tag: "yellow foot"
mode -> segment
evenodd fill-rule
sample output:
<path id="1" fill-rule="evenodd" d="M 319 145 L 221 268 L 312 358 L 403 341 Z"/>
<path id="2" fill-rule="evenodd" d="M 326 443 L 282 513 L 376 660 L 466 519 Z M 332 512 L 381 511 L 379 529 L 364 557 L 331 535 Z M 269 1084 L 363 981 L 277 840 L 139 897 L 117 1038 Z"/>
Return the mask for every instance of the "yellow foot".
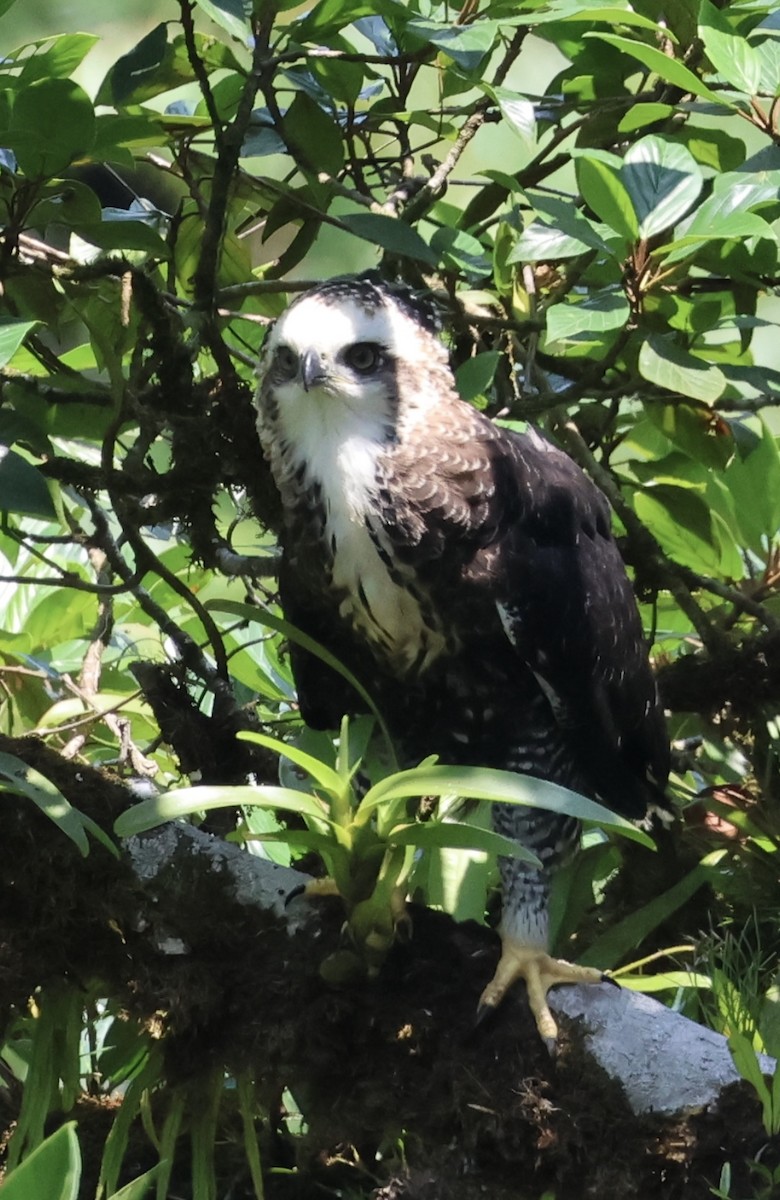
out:
<path id="1" fill-rule="evenodd" d="M 493 978 L 481 995 L 477 1015 L 478 1022 L 500 1004 L 509 988 L 516 980 L 522 978 L 526 982 L 529 1006 L 534 1017 L 540 1034 L 551 1050 L 557 1040 L 558 1029 L 546 1000 L 548 989 L 558 984 L 590 984 L 609 981 L 609 976 L 594 968 L 579 966 L 555 959 L 540 949 L 505 938 L 502 941 L 502 954 Z"/>

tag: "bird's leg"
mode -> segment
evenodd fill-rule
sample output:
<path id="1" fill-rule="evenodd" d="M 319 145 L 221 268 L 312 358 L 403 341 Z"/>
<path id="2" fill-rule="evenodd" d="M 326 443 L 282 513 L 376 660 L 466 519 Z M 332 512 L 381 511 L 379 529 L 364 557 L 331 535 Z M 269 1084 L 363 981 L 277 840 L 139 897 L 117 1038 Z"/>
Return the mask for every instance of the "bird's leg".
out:
<path id="1" fill-rule="evenodd" d="M 551 873 L 569 854 L 579 834 L 579 826 L 570 819 L 531 809 L 519 812 L 498 804 L 493 811 L 494 826 L 498 831 L 514 837 L 538 856 L 540 867 L 504 857 L 499 860 L 503 886 L 503 906 L 500 930 L 502 953 L 493 978 L 483 992 L 478 1007 L 477 1020 L 499 1005 L 512 984 L 521 977 L 526 982 L 529 1006 L 541 1036 L 552 1050 L 557 1036 L 557 1026 L 547 1002 L 547 992 L 557 984 L 594 984 L 609 978 L 597 969 L 575 965 L 552 957 L 548 952 L 549 938 L 548 926 Z"/>
<path id="2" fill-rule="evenodd" d="M 556 984 L 590 984 L 605 981 L 605 974 L 594 968 L 580 966 L 553 958 L 544 950 L 502 933 L 502 952 L 495 974 L 480 997 L 477 1019 L 481 1019 L 500 1004 L 511 985 L 520 978 L 525 980 L 530 1008 L 541 1036 L 550 1047 L 557 1039 L 558 1029 L 547 1002 L 547 991 Z"/>

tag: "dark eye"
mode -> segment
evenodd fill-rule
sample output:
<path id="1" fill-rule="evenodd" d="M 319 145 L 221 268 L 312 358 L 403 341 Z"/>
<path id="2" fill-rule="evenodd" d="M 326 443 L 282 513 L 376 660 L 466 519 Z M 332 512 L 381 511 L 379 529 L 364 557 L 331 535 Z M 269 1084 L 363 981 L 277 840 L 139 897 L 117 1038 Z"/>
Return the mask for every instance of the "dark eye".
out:
<path id="1" fill-rule="evenodd" d="M 361 374 L 368 374 L 379 368 L 383 362 L 384 358 L 381 347 L 375 343 L 365 342 L 359 342 L 346 348 L 343 355 L 345 363 L 355 371 Z"/>
<path id="2" fill-rule="evenodd" d="M 291 379 L 296 375 L 298 368 L 298 357 L 293 350 L 283 344 L 277 348 L 275 359 L 275 368 L 277 376 L 282 379 Z"/>

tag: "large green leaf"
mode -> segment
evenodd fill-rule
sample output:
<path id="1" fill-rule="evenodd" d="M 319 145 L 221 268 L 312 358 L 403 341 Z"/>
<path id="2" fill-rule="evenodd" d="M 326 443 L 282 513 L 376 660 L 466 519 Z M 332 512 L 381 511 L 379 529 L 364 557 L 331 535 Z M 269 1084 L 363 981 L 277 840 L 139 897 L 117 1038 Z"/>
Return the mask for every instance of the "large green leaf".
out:
<path id="1" fill-rule="evenodd" d="M 29 332 L 37 326 L 39 322 L 10 317 L 1 317 L 0 322 L 0 368 L 5 367 L 19 348 Z"/>
<path id="2" fill-rule="evenodd" d="M 81 1157 L 76 1130 L 76 1121 L 71 1121 L 64 1125 L 44 1141 L 19 1165 L 7 1175 L 2 1187 L 3 1200 L 78 1200 L 81 1175 Z"/>
<path id="3" fill-rule="evenodd" d="M 703 179 L 698 165 L 688 150 L 683 146 L 656 136 L 648 136 L 631 146 L 625 156 L 620 178 L 626 188 L 639 222 L 639 236 L 648 239 L 675 225 L 689 210 L 695 202 L 703 185 Z"/>
<path id="4" fill-rule="evenodd" d="M 584 36 L 596 38 L 633 57 L 661 78 L 687 92 L 724 106 L 732 107 L 729 100 L 708 88 L 694 73 L 679 60 L 670 56 L 653 46 L 619 35 L 592 32 Z"/>
<path id="5" fill-rule="evenodd" d="M 88 153 L 94 140 L 95 118 L 93 104 L 84 90 L 70 80 L 54 78 L 38 80 L 21 91 L 15 99 L 9 131 L 1 136 L 4 144 L 13 150 L 22 171 L 30 178 L 51 178 Z"/>
<path id="6" fill-rule="evenodd" d="M 48 519 L 56 517 L 56 512 L 47 482 L 37 468 L 16 452 L 0 443 L 0 510 Z"/>
<path id="7" fill-rule="evenodd" d="M 534 221 L 520 236 L 506 259 L 508 265 L 524 262 L 542 262 L 577 257 L 592 250 L 590 245 L 581 239 L 567 234 L 552 226 Z"/>
<path id="8" fill-rule="evenodd" d="M 566 302 L 553 305 L 547 310 L 547 334 L 550 341 L 562 340 L 584 332 L 593 332 L 600 333 L 623 327 L 630 316 L 630 307 L 623 291 L 615 289 L 606 289 L 578 303 Z"/>
<path id="9" fill-rule="evenodd" d="M 636 948 L 640 943 L 708 881 L 710 874 L 706 867 L 699 865 L 692 870 L 678 883 L 642 907 L 629 914 L 595 941 L 578 959 L 580 964 L 597 966 L 604 968 L 616 966 L 625 955 Z"/>
<path id="10" fill-rule="evenodd" d="M 642 341 L 639 357 L 639 371 L 643 378 L 667 391 L 711 403 L 721 395 L 726 385 L 725 378 L 717 366 L 691 354 L 680 347 L 669 337 L 652 334 Z"/>
<path id="11" fill-rule="evenodd" d="M 734 31 L 719 10 L 707 0 L 701 0 L 699 11 L 699 34 L 710 62 L 727 83 L 751 97 L 758 91 L 762 76 L 762 64 L 761 57 L 745 38 Z"/>
<path id="12" fill-rule="evenodd" d="M 605 807 L 559 785 L 529 776 L 490 768 L 426 765 L 395 773 L 372 787 L 362 801 L 361 811 L 367 813 L 395 799 L 425 795 L 438 796 L 451 795 L 494 802 L 537 807 L 596 823 L 649 846 L 653 843 L 641 830 Z"/>
<path id="13" fill-rule="evenodd" d="M 260 786 L 206 786 L 178 789 L 141 802 L 125 812 L 115 821 L 114 830 L 117 836 L 126 838 L 148 830 L 170 821 L 217 809 L 255 806 L 298 813 L 328 824 L 327 812 L 321 801 L 306 793 L 287 788 L 264 785 Z"/>
<path id="14" fill-rule="evenodd" d="M 480 850 L 487 854 L 514 858 L 536 866 L 540 865 L 538 857 L 524 847 L 515 839 L 498 834 L 493 831 L 464 823 L 435 821 L 437 822 L 413 822 L 395 826 L 388 834 L 388 842 L 394 846 L 410 845 L 420 849 L 441 849 Z"/>
<path id="15" fill-rule="evenodd" d="M 780 524 L 780 452 L 776 438 L 765 421 L 753 417 L 750 424 L 757 427 L 758 434 L 749 452 L 734 456 L 725 473 L 725 481 L 734 499 L 737 518 L 745 543 L 762 556 L 776 539 Z"/>
<path id="16" fill-rule="evenodd" d="M 97 35 L 84 33 L 72 33 L 42 39 L 23 47 L 22 70 L 18 80 L 20 87 L 29 85 L 39 79 L 61 78 L 68 79 L 93 47 L 100 40 Z"/>
<path id="17" fill-rule="evenodd" d="M 14 793 L 28 798 L 76 844 L 83 855 L 88 853 L 88 848 L 87 831 L 113 853 L 117 853 L 113 843 L 93 820 L 72 806 L 60 791 L 48 778 L 13 755 L 0 751 L 0 792 Z"/>
<path id="18" fill-rule="evenodd" d="M 248 17 L 250 5 L 248 0 L 194 0 L 204 14 L 236 39 L 247 45 L 251 32 Z"/>
<path id="19" fill-rule="evenodd" d="M 614 158 L 592 150 L 578 156 L 576 164 L 578 182 L 584 199 L 595 214 L 627 244 L 635 242 L 639 235 L 639 222 L 631 196 L 621 176 L 620 160 L 610 161 Z"/>
<path id="20" fill-rule="evenodd" d="M 414 37 L 432 45 L 438 50 L 442 51 L 467 72 L 475 70 L 492 48 L 498 32 L 498 23 L 482 17 L 478 21 L 462 25 L 444 24 L 422 19 L 415 19 L 408 22 L 405 30 Z"/>
<path id="21" fill-rule="evenodd" d="M 298 92 L 284 118 L 284 132 L 286 140 L 296 152 L 299 160 L 309 171 L 324 172 L 334 176 L 339 174 L 344 161 L 344 150 L 341 133 L 335 121 L 305 92 Z"/>
<path id="22" fill-rule="evenodd" d="M 342 224 L 357 236 L 385 250 L 391 254 L 410 258 L 434 266 L 438 265 L 438 257 L 425 242 L 416 230 L 402 221 L 379 213 L 360 212 L 345 215 L 340 218 Z"/>

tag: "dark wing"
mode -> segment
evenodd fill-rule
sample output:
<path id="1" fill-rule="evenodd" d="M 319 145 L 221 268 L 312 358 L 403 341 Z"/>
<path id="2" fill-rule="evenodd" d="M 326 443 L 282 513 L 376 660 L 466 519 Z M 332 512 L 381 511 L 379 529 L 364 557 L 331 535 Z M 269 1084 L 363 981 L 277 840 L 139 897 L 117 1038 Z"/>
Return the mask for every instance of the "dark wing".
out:
<path id="1" fill-rule="evenodd" d="M 503 593 L 501 615 L 508 638 L 535 675 L 576 752 L 579 763 L 596 796 L 615 809 L 631 816 L 643 816 L 649 801 L 661 802 L 668 773 L 668 741 L 634 595 L 610 527 L 610 511 L 604 496 L 567 456 L 535 438 L 506 436 L 501 449 L 513 459 L 523 496 L 532 495 L 532 503 L 523 502 L 519 519 L 503 532 L 501 554 Z"/>
<path id="2" fill-rule="evenodd" d="M 661 803 L 668 772 L 668 741 L 633 592 L 610 528 L 610 509 L 603 495 L 570 458 L 535 434 L 516 435 L 498 428 L 467 406 L 456 402 L 413 448 L 397 482 L 410 504 L 403 528 L 396 522 L 395 535 L 410 560 L 451 589 L 462 583 L 482 595 L 486 623 L 497 612 L 509 643 L 534 674 L 573 750 L 592 794 L 625 816 L 643 816 L 649 802 Z"/>

